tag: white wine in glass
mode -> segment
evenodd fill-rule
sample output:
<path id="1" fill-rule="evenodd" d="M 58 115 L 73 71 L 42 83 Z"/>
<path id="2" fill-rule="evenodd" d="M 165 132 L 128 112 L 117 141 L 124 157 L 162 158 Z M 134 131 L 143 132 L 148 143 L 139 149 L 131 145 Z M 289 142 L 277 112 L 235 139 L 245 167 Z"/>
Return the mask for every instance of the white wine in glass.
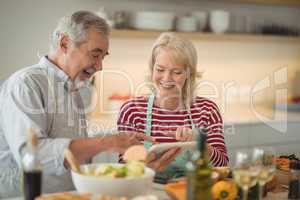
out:
<path id="1" fill-rule="evenodd" d="M 273 179 L 276 169 L 275 167 L 261 167 L 257 179 L 260 185 L 265 185 L 265 184 Z"/>
<path id="2" fill-rule="evenodd" d="M 234 179 L 237 184 L 243 189 L 248 189 L 256 185 L 257 181 L 258 171 L 256 170 L 254 171 L 241 169 L 237 169 L 233 171 L 234 175 Z"/>
<path id="3" fill-rule="evenodd" d="M 259 172 L 258 168 L 252 166 L 252 163 L 249 155 L 250 154 L 245 151 L 238 151 L 236 154 L 236 160 L 235 165 L 233 169 L 233 175 L 234 179 L 237 184 L 237 185 L 241 187 L 243 192 L 243 200 L 247 200 L 248 198 L 248 192 L 249 188 L 257 184 L 257 177 Z"/>
<path id="4" fill-rule="evenodd" d="M 253 167 L 255 167 L 259 169 L 259 173 L 257 177 L 257 178 L 259 185 L 259 199 L 261 200 L 263 195 L 263 188 L 266 183 L 272 180 L 276 170 L 275 156 L 274 149 L 271 147 L 259 147 L 261 148 L 255 147 L 252 153 L 252 157 Z"/>

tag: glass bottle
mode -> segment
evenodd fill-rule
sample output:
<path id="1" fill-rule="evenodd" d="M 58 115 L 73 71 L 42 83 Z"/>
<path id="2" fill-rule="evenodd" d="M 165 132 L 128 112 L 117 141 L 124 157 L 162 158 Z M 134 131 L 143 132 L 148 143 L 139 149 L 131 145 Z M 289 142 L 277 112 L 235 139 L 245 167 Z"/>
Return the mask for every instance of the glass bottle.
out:
<path id="1" fill-rule="evenodd" d="M 300 161 L 292 161 L 290 164 L 291 178 L 289 184 L 289 186 L 288 199 L 293 200 L 300 200 Z"/>
<path id="2" fill-rule="evenodd" d="M 26 145 L 25 151 L 23 155 L 22 161 L 23 173 L 23 188 L 25 200 L 33 200 L 41 194 L 42 174 L 42 169 L 41 164 L 38 158 L 38 141 L 36 135 L 33 130 L 29 130 L 28 133 L 28 139 Z"/>
<path id="3" fill-rule="evenodd" d="M 212 198 L 211 190 L 212 186 L 212 170 L 209 159 L 207 149 L 206 138 L 207 140 L 207 134 L 205 129 L 196 129 L 198 137 L 197 142 L 197 151 L 194 152 L 190 161 L 186 164 L 187 170 L 187 200 L 211 200 Z"/>

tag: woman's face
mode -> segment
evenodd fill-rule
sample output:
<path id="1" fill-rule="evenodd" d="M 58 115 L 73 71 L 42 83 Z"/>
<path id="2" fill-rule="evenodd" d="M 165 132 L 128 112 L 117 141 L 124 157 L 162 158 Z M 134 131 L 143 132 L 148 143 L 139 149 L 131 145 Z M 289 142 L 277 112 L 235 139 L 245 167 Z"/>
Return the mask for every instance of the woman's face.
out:
<path id="1" fill-rule="evenodd" d="M 187 74 L 184 66 L 172 62 L 171 56 L 169 55 L 168 50 L 163 49 L 159 50 L 159 51 L 154 64 L 153 71 L 152 80 L 160 97 L 178 97 L 181 93 L 186 80 L 186 74 Z"/>

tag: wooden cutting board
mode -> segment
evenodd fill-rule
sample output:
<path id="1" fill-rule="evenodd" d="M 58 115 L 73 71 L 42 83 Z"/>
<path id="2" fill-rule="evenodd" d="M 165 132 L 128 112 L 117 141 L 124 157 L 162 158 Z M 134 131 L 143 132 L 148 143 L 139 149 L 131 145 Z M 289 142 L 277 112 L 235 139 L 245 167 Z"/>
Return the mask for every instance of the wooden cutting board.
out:
<path id="1" fill-rule="evenodd" d="M 166 184 L 164 188 L 166 192 L 172 199 L 177 200 L 186 200 L 186 190 L 187 184 L 185 180 L 184 180 L 173 183 Z"/>
<path id="2" fill-rule="evenodd" d="M 57 193 L 44 195 L 37 198 L 34 200 L 93 200 L 128 200 L 128 198 L 122 197 L 113 197 L 102 195 L 93 196 L 89 194 L 80 194 L 73 192 L 60 192 L 62 193 Z"/>

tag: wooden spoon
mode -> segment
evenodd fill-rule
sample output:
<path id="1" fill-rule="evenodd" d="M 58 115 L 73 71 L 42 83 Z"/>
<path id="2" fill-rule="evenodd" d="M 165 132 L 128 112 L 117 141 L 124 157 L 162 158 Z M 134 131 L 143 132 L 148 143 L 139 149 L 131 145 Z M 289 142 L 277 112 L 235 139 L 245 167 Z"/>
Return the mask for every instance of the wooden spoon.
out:
<path id="1" fill-rule="evenodd" d="M 72 152 L 68 149 L 65 149 L 64 154 L 64 155 L 69 164 L 71 168 L 74 172 L 81 173 L 80 166 L 79 162 L 78 161 L 74 156 Z"/>
<path id="2" fill-rule="evenodd" d="M 38 143 L 37 135 L 34 129 L 30 128 L 28 129 L 27 140 L 28 144 L 32 146 L 33 147 L 37 147 Z"/>

